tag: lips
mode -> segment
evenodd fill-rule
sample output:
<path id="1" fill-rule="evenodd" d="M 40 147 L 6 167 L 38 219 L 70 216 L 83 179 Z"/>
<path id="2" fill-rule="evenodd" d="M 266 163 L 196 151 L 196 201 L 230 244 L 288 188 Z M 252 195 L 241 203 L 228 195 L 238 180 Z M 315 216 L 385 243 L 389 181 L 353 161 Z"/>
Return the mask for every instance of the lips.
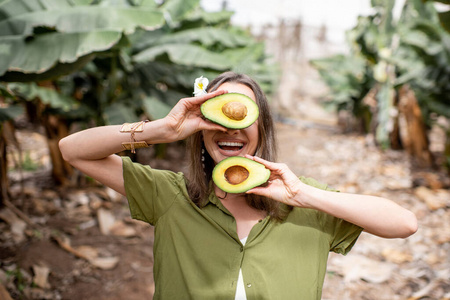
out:
<path id="1" fill-rule="evenodd" d="M 240 142 L 225 142 L 221 141 L 223 142 L 218 142 L 218 145 L 221 149 L 231 151 L 237 151 L 241 149 L 244 145 L 244 143 Z"/>
<path id="2" fill-rule="evenodd" d="M 239 153 L 245 145 L 245 143 L 238 141 L 218 141 L 217 144 L 220 150 L 224 155 L 231 156 L 238 155 Z"/>

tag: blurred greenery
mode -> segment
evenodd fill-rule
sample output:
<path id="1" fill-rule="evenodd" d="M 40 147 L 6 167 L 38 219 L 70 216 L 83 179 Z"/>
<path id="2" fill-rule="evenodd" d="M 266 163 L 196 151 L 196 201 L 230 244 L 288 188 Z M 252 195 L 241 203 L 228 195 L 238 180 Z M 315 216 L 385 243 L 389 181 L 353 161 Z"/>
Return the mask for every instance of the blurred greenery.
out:
<path id="1" fill-rule="evenodd" d="M 399 19 L 394 19 L 393 14 L 394 0 L 371 0 L 375 13 L 369 16 L 359 17 L 357 25 L 346 33 L 351 50 L 348 55 L 340 55 L 311 61 L 312 65 L 316 68 L 330 89 L 327 104 L 338 110 L 350 111 L 362 124 L 364 129 L 374 133 L 379 144 L 385 148 L 393 147 L 393 136 L 398 136 L 399 101 L 398 96 L 401 89 L 406 86 L 414 92 L 427 130 L 434 124 L 439 116 L 450 119 L 450 47 L 449 20 L 445 18 L 446 13 L 437 13 L 433 1 L 412 0 L 405 1 Z M 447 132 L 447 143 L 450 143 L 450 132 Z M 448 1 L 438 1 L 448 5 Z M 445 155 L 450 156 L 450 151 Z"/>
<path id="2" fill-rule="evenodd" d="M 164 1 L 144 0 L 64 0 L 52 1 L 30 0 L 0 0 L 0 122 L 13 119 L 21 112 L 26 112 L 28 118 L 44 127 L 49 143 L 53 145 L 76 125 L 77 129 L 108 124 L 118 124 L 144 119 L 156 119 L 164 117 L 179 99 L 192 95 L 194 78 L 203 76 L 211 79 L 224 71 L 229 70 L 248 74 L 257 80 L 268 95 L 273 92 L 278 76 L 278 68 L 269 62 L 263 43 L 255 40 L 250 33 L 229 23 L 233 12 L 224 10 L 216 12 L 207 12 L 202 9 L 198 0 L 168 0 Z M 53 161 L 54 167 L 63 164 Z"/>

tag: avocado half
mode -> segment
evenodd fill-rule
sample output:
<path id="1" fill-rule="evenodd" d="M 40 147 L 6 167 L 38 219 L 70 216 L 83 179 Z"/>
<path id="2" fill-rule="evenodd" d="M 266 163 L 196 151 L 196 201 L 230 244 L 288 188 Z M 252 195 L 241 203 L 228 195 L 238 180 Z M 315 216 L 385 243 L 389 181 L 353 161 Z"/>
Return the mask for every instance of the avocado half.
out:
<path id="1" fill-rule="evenodd" d="M 270 170 L 266 169 L 264 165 L 244 157 L 235 156 L 233 157 L 229 157 L 223 160 L 216 165 L 212 174 L 212 178 L 215 184 L 222 190 L 229 193 L 242 193 L 267 182 L 270 176 Z"/>
<path id="2" fill-rule="evenodd" d="M 205 118 L 211 121 L 231 129 L 242 129 L 250 126 L 256 121 L 259 115 L 259 109 L 255 101 L 254 101 L 249 97 L 243 94 L 237 93 L 227 93 L 215 97 L 208 100 L 201 105 L 201 111 Z"/>

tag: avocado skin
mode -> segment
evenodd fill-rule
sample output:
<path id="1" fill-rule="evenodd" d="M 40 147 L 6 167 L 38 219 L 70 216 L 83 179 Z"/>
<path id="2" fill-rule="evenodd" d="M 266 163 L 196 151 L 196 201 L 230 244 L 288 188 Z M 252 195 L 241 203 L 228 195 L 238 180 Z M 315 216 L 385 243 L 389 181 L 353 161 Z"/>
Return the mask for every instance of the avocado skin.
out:
<path id="1" fill-rule="evenodd" d="M 246 128 L 250 126 L 258 119 L 259 113 L 259 109 L 257 104 L 249 97 L 243 94 L 237 93 L 227 93 L 212 98 L 204 102 L 201 106 L 201 111 L 204 117 L 209 120 L 213 122 L 221 125 L 227 128 L 234 129 L 242 129 Z M 234 120 L 230 118 L 223 113 L 222 108 L 225 104 L 230 102 L 240 102 L 246 105 L 247 110 L 247 114 L 244 119 L 240 120 Z"/>
<path id="2" fill-rule="evenodd" d="M 270 176 L 270 170 L 266 169 L 264 165 L 247 158 L 238 156 L 232 156 L 234 157 L 229 157 L 223 160 L 216 165 L 213 171 L 212 178 L 215 184 L 222 190 L 228 193 L 243 193 L 255 187 L 265 184 L 268 180 Z M 227 169 L 234 166 L 240 166 L 245 168 L 249 173 L 248 178 L 243 182 L 239 184 L 231 184 L 226 180 L 225 173 Z"/>

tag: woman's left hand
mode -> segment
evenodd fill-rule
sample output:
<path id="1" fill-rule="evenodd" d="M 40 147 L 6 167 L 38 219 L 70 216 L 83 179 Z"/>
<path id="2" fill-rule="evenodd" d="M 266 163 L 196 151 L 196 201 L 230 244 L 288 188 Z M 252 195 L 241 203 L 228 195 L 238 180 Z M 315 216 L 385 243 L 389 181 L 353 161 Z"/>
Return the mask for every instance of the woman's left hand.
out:
<path id="1" fill-rule="evenodd" d="M 300 194 L 300 190 L 302 183 L 299 179 L 289 168 L 286 164 L 270 162 L 255 156 L 246 155 L 246 157 L 264 165 L 268 169 L 272 172 L 267 184 L 263 186 L 256 187 L 246 192 L 249 194 L 254 194 L 262 196 L 294 206 L 301 206 L 296 200 Z"/>

